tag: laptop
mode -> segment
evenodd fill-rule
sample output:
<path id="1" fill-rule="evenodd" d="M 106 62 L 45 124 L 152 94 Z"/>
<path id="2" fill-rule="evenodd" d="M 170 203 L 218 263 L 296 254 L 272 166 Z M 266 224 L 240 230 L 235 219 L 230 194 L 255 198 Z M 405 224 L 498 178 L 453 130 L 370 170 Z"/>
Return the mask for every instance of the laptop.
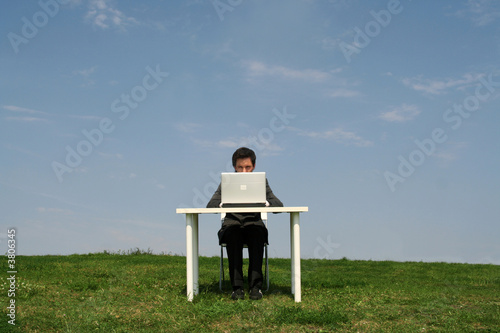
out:
<path id="1" fill-rule="evenodd" d="M 265 172 L 244 172 L 238 173 L 235 172 L 231 173 L 221 173 L 221 197 L 222 207 L 226 208 L 231 207 L 265 207 L 266 199 L 266 176 Z"/>

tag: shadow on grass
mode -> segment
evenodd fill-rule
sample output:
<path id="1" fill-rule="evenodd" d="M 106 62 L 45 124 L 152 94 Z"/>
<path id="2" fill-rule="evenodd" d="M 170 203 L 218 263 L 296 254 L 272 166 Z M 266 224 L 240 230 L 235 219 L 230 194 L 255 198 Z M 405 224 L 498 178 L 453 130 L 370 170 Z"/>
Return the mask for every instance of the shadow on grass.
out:
<path id="1" fill-rule="evenodd" d="M 215 281 L 211 283 L 203 283 L 199 285 L 199 294 L 214 295 L 225 295 L 229 296 L 232 292 L 231 285 L 229 281 L 225 281 L 222 285 L 222 291 L 219 286 L 219 281 Z M 291 292 L 291 287 L 290 285 L 270 283 L 269 290 L 265 291 L 266 287 L 265 285 L 263 291 L 264 297 L 269 296 L 277 296 L 282 295 L 292 300 L 295 298 Z M 186 296 L 187 292 L 187 288 L 185 286 L 179 290 L 179 295 Z"/>

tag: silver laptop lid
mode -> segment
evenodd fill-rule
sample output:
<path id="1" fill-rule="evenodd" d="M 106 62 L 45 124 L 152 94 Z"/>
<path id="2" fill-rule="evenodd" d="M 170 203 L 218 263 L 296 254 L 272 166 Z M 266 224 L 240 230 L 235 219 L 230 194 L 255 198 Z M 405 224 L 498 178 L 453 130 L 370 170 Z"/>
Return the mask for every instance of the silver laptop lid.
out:
<path id="1" fill-rule="evenodd" d="M 223 205 L 261 205 L 266 203 L 266 176 L 265 172 L 244 172 L 238 173 L 234 172 L 232 173 L 221 173 L 221 201 Z"/>

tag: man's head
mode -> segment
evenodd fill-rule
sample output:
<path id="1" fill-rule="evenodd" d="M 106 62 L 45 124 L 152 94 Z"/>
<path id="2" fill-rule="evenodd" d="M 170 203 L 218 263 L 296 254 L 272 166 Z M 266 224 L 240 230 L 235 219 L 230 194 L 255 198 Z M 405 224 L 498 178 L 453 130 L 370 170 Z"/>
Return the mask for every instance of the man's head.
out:
<path id="1" fill-rule="evenodd" d="M 245 147 L 242 147 L 237 149 L 234 153 L 232 157 L 232 162 L 235 172 L 251 172 L 255 169 L 256 156 L 253 150 Z"/>

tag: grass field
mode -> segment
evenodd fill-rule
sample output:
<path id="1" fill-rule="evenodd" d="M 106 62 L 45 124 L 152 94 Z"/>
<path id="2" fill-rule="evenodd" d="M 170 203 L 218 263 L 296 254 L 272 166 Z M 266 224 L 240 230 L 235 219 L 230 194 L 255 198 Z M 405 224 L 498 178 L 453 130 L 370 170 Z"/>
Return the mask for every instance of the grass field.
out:
<path id="1" fill-rule="evenodd" d="M 267 332 L 500 332 L 500 266 L 438 263 L 354 261 L 346 260 L 302 260 L 302 303 L 295 303 L 290 292 L 290 259 L 270 259 L 271 288 L 260 301 L 232 301 L 227 293 L 220 292 L 218 286 L 219 258 L 200 257 L 200 293 L 192 303 L 187 302 L 185 284 L 185 257 L 153 254 L 138 250 L 119 254 L 102 253 L 83 255 L 57 256 L 17 256 L 16 326 L 9 324 L 7 305 L 9 301 L 6 262 L 0 291 L 3 307 L 0 332 Z"/>

